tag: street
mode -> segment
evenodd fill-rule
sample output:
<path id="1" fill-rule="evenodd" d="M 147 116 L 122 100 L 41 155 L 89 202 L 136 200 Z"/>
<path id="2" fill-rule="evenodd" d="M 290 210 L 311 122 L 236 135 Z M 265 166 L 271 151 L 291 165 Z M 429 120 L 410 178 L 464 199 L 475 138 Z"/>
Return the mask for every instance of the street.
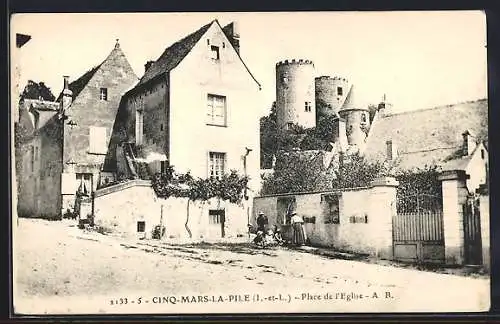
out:
<path id="1" fill-rule="evenodd" d="M 60 222 L 31 219 L 20 219 L 15 236 L 14 255 L 14 300 L 16 312 L 28 314 L 39 313 L 81 314 L 90 313 L 149 313 L 274 312 L 398 312 L 483 311 L 489 308 L 490 283 L 488 279 L 459 276 L 392 267 L 349 260 L 332 259 L 310 253 L 282 248 L 256 249 L 245 243 L 220 245 L 212 244 L 175 245 L 157 241 L 127 241 L 93 232 L 87 233 L 65 221 Z"/>

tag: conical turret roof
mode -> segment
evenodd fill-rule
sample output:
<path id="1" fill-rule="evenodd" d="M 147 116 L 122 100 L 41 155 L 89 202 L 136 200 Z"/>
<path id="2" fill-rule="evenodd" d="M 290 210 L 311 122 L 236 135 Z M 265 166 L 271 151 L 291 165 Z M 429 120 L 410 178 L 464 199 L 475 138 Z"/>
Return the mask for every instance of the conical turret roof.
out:
<path id="1" fill-rule="evenodd" d="M 367 108 L 363 108 L 363 105 L 360 103 L 355 94 L 355 89 L 354 85 L 351 85 L 349 92 L 340 111 L 349 110 L 368 110 Z"/>

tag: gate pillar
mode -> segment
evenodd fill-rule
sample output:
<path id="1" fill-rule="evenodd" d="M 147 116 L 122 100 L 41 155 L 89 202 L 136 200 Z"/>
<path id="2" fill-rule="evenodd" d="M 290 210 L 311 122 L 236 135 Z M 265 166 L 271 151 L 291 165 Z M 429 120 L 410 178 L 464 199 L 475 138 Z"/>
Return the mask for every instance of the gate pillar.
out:
<path id="1" fill-rule="evenodd" d="M 444 232 L 445 260 L 446 264 L 454 265 L 459 265 L 464 264 L 464 249 L 463 206 L 466 202 L 468 193 L 466 182 L 468 175 L 462 170 L 449 170 L 441 173 L 439 179 L 442 183 L 443 209 L 443 228 Z"/>
<path id="2" fill-rule="evenodd" d="M 489 195 L 489 188 L 487 184 L 483 184 L 485 185 L 481 185 L 477 191 L 480 195 L 480 216 L 482 248 L 482 256 L 483 266 L 486 271 L 490 271 L 491 262 L 490 261 L 490 230 Z"/>
<path id="3" fill-rule="evenodd" d="M 376 256 L 385 259 L 393 259 L 393 240 L 392 231 L 393 233 L 392 223 L 393 217 L 396 212 L 396 189 L 399 184 L 395 178 L 389 177 L 376 178 L 371 184 L 370 197 L 370 203 L 368 217 L 368 222 L 373 222 L 374 233 L 376 233 L 375 240 L 373 243 L 376 249 Z"/>

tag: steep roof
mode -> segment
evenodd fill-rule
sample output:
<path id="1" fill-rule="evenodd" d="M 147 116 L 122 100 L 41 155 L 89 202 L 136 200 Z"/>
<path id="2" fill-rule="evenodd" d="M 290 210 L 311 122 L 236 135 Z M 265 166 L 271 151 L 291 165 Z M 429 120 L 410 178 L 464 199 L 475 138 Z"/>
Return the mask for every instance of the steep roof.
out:
<path id="1" fill-rule="evenodd" d="M 138 83 L 137 87 L 147 83 L 157 77 L 174 69 L 191 51 L 201 38 L 215 22 L 221 29 L 224 34 L 229 38 L 227 28 L 230 24 L 223 28 L 219 23 L 217 19 L 216 19 L 171 45 L 170 47 L 166 48 L 159 58 L 154 62 L 152 63 Z M 260 88 L 261 86 L 241 57 L 239 52 L 236 51 L 237 56 L 241 61 L 247 71 Z M 230 40 L 230 46 L 235 47 Z"/>
<path id="2" fill-rule="evenodd" d="M 488 103 L 486 99 L 480 100 L 422 110 L 412 111 L 387 115 L 379 118 L 374 119 L 366 144 L 365 155 L 371 159 L 382 161 L 386 158 L 386 141 L 391 140 L 398 152 L 399 168 L 406 169 L 428 165 L 442 165 L 447 161 L 459 158 L 458 151 L 462 148 L 463 140 L 462 133 L 468 129 L 478 140 L 487 141 L 488 131 Z"/>
<path id="3" fill-rule="evenodd" d="M 77 79 L 72 82 L 68 85 L 69 89 L 73 92 L 72 98 L 74 102 L 75 99 L 79 94 L 85 87 L 100 67 L 102 63 L 92 68 Z M 58 102 L 60 101 L 62 96 L 62 91 L 58 96 L 57 100 Z"/>
<path id="4" fill-rule="evenodd" d="M 363 105 L 360 104 L 357 97 L 355 93 L 355 86 L 351 85 L 350 89 L 346 98 L 340 110 L 341 111 L 356 109 L 359 109 L 368 110 L 367 108 L 363 108 Z"/>
<path id="5" fill-rule="evenodd" d="M 159 58 L 151 65 L 140 80 L 138 86 L 142 85 L 162 74 L 170 71 L 176 67 L 186 56 L 210 27 L 214 21 L 212 21 L 197 30 L 171 45 L 170 47 L 166 48 Z"/>

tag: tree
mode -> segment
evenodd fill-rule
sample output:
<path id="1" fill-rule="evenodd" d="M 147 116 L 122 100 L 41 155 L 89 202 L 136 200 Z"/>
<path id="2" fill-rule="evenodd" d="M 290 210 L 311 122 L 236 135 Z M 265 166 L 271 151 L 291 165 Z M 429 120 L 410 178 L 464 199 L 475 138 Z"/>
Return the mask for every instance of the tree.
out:
<path id="1" fill-rule="evenodd" d="M 322 153 L 316 152 L 310 152 L 306 153 L 298 151 L 293 152 L 280 151 L 276 159 L 276 166 L 273 173 L 264 178 L 261 194 L 265 195 L 285 193 L 314 191 L 317 190 L 327 190 L 331 188 L 333 174 L 328 170 L 323 167 Z"/>
<path id="2" fill-rule="evenodd" d="M 23 91 L 20 96 L 20 102 L 25 99 L 37 99 L 41 98 L 47 101 L 55 101 L 55 97 L 52 93 L 49 87 L 46 86 L 44 82 L 36 82 L 29 80 Z"/>

